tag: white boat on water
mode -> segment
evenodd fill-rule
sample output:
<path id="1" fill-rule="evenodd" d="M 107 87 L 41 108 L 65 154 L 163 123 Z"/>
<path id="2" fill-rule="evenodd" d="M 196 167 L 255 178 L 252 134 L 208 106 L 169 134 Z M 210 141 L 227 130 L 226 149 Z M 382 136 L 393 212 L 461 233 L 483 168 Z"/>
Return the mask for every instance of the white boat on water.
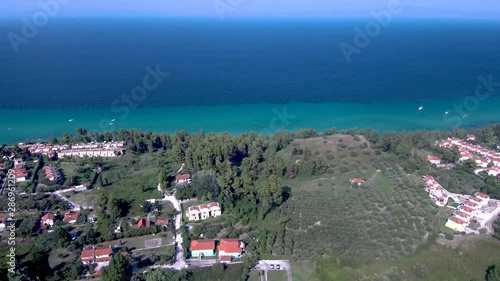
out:
<path id="1" fill-rule="evenodd" d="M 68 122 L 73 122 L 73 119 L 69 119 Z"/>
<path id="2" fill-rule="evenodd" d="M 112 119 L 111 122 L 115 122 L 115 119 Z"/>
<path id="3" fill-rule="evenodd" d="M 418 109 L 419 111 L 423 109 L 423 107 L 421 105 Z"/>

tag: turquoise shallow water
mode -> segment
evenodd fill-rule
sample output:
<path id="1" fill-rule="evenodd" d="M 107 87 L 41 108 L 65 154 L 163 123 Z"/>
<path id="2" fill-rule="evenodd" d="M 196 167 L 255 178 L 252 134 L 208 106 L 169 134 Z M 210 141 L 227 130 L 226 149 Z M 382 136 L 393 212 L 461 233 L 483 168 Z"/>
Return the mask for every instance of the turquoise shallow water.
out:
<path id="1" fill-rule="evenodd" d="M 339 129 L 352 128 L 373 128 L 381 131 L 398 130 L 467 128 L 489 124 L 494 120 L 500 120 L 500 98 L 492 97 L 479 103 L 476 110 L 463 109 L 467 115 L 464 119 L 453 108 L 453 104 L 463 104 L 465 98 L 459 98 L 452 100 L 429 100 L 425 102 L 361 103 L 333 102 L 328 103 L 248 104 L 219 105 L 211 106 L 177 106 L 149 107 L 130 109 L 128 114 L 116 113 L 110 108 L 49 109 L 2 109 L 2 121 L 0 125 L 0 143 L 11 143 L 45 139 L 53 135 L 58 136 L 66 132 L 74 132 L 74 128 L 81 127 L 96 131 L 113 130 L 124 128 L 139 128 L 159 132 L 171 132 L 184 129 L 191 132 L 197 132 L 202 129 L 208 132 L 221 132 L 225 131 L 235 134 L 251 131 L 263 134 L 270 134 L 278 130 L 295 130 L 303 128 L 313 128 L 319 130 L 335 127 Z M 421 105 L 423 110 L 417 110 Z M 110 125 L 112 119 L 116 120 Z M 72 123 L 67 121 L 73 119 Z"/>

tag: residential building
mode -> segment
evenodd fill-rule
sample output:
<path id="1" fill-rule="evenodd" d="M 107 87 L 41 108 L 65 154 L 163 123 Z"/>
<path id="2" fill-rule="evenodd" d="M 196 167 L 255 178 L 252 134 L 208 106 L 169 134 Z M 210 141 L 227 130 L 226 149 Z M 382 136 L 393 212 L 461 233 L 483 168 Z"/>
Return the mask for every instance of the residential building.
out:
<path id="1" fill-rule="evenodd" d="M 64 222 L 72 224 L 76 223 L 77 219 L 79 218 L 80 214 L 79 212 L 73 212 L 71 211 L 64 214 L 63 221 Z"/>
<path id="2" fill-rule="evenodd" d="M 204 220 L 210 217 L 216 217 L 221 215 L 221 210 L 220 206 L 218 202 L 211 202 L 211 203 L 194 206 L 189 207 L 187 211 L 186 210 L 186 215 L 189 221 L 193 221 Z"/>
<path id="3" fill-rule="evenodd" d="M 363 184 L 361 183 L 365 183 L 363 182 L 365 181 L 360 178 L 351 178 L 350 180 L 351 184 L 357 184 L 359 186 Z"/>
<path id="4" fill-rule="evenodd" d="M 436 165 L 441 163 L 441 160 L 438 156 L 430 155 L 428 156 L 427 157 L 428 161 L 432 164 L 436 164 Z"/>
<path id="5" fill-rule="evenodd" d="M 175 183 L 178 184 L 191 183 L 190 175 L 188 174 L 182 174 L 175 177 Z"/>
<path id="6" fill-rule="evenodd" d="M 45 166 L 43 169 L 45 176 L 46 179 L 50 181 L 56 181 L 60 179 L 60 174 L 57 168 L 50 166 Z"/>
<path id="7" fill-rule="evenodd" d="M 230 256 L 233 258 L 240 258 L 243 251 L 245 247 L 244 243 L 242 242 L 237 239 L 221 239 L 220 242 L 218 249 L 219 252 L 219 256 Z"/>
<path id="8" fill-rule="evenodd" d="M 213 202 L 209 204 L 210 211 L 210 215 L 213 217 L 216 217 L 221 215 L 221 210 L 220 206 L 218 202 Z"/>
<path id="9" fill-rule="evenodd" d="M 191 256 L 197 258 L 207 257 L 211 257 L 215 256 L 215 240 L 192 240 L 191 243 L 190 248 Z"/>
<path id="10" fill-rule="evenodd" d="M 155 222 L 155 225 L 157 225 L 161 226 L 166 227 L 170 224 L 170 220 L 167 218 L 157 218 Z"/>
<path id="11" fill-rule="evenodd" d="M 199 205 L 200 214 L 201 218 L 201 220 L 203 220 L 209 217 L 210 217 L 210 209 L 208 204 L 201 204 L 203 205 Z"/>
<path id="12" fill-rule="evenodd" d="M 488 175 L 497 177 L 498 176 L 500 175 L 500 167 L 492 167 L 494 168 L 490 168 L 488 171 Z"/>
<path id="13" fill-rule="evenodd" d="M 81 255 L 81 259 L 82 263 L 86 264 L 90 263 L 94 263 L 109 262 L 112 258 L 112 248 L 111 244 L 106 246 L 91 246 L 83 249 Z"/>
<path id="14" fill-rule="evenodd" d="M 138 227 L 141 228 L 145 228 L 150 227 L 151 223 L 148 219 L 144 218 L 141 218 L 138 223 Z"/>
<path id="15" fill-rule="evenodd" d="M 16 182 L 22 182 L 27 181 L 28 173 L 25 167 L 25 163 L 21 161 L 23 160 L 21 159 L 16 159 L 15 162 L 13 171 L 16 178 Z"/>
<path id="16" fill-rule="evenodd" d="M 7 217 L 0 217 L 0 232 L 3 232 L 5 230 L 7 222 Z"/>
<path id="17" fill-rule="evenodd" d="M 467 222 L 469 222 L 472 216 L 469 214 L 465 212 L 457 211 L 454 214 L 456 217 Z"/>
<path id="18" fill-rule="evenodd" d="M 51 228 L 54 224 L 55 220 L 55 216 L 54 214 L 49 212 L 50 213 L 47 213 L 43 216 L 41 218 L 40 224 L 46 226 L 50 226 Z"/>
<path id="19" fill-rule="evenodd" d="M 190 207 L 189 207 L 186 215 L 187 215 L 189 221 L 195 221 L 200 220 L 200 214 L 201 214 L 200 210 L 198 206 L 192 206 Z"/>
<path id="20" fill-rule="evenodd" d="M 459 232 L 465 231 L 464 230 L 467 225 L 467 222 L 457 217 L 453 216 L 449 218 L 446 223 L 445 226 Z"/>

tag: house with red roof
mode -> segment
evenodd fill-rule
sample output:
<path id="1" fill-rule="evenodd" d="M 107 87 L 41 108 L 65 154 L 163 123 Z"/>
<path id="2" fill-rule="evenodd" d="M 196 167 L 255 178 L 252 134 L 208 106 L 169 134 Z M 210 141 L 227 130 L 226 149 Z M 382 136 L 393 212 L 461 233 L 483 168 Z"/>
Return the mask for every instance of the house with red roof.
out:
<path id="1" fill-rule="evenodd" d="M 46 166 L 43 168 L 44 174 L 46 179 L 50 181 L 56 181 L 60 179 L 60 174 L 57 168 L 50 166 Z"/>
<path id="2" fill-rule="evenodd" d="M 186 217 L 187 217 L 189 221 L 193 221 L 204 220 L 210 217 L 216 217 L 221 215 L 221 210 L 220 206 L 218 202 L 210 202 L 212 203 L 197 205 L 199 206 L 193 206 L 189 207 L 186 211 Z"/>
<path id="3" fill-rule="evenodd" d="M 209 204 L 210 211 L 210 215 L 213 217 L 217 217 L 221 215 L 221 210 L 220 206 L 218 202 L 213 202 Z"/>
<path id="4" fill-rule="evenodd" d="M 436 164 L 436 165 L 441 163 L 441 159 L 437 156 L 433 155 L 429 155 L 428 157 L 427 155 L 427 160 L 432 164 Z"/>
<path id="5" fill-rule="evenodd" d="M 151 223 L 148 219 L 144 218 L 141 218 L 138 223 L 138 227 L 141 228 L 145 228 L 150 227 Z"/>
<path id="6" fill-rule="evenodd" d="M 465 204 L 463 205 L 474 209 L 478 208 L 478 204 L 475 203 L 470 200 L 466 200 L 463 204 Z"/>
<path id="7" fill-rule="evenodd" d="M 79 212 L 74 212 L 70 211 L 65 214 L 63 218 L 63 222 L 69 223 L 71 224 L 76 223 L 77 219 L 79 218 L 80 214 Z"/>
<path id="8" fill-rule="evenodd" d="M 0 232 L 3 232 L 5 230 L 7 222 L 7 217 L 0 217 Z"/>
<path id="9" fill-rule="evenodd" d="M 201 214 L 200 210 L 198 206 L 193 206 L 189 207 L 186 213 L 186 217 L 187 216 L 189 221 L 195 221 L 200 220 L 200 214 Z"/>
<path id="10" fill-rule="evenodd" d="M 455 216 L 453 216 L 449 218 L 446 223 L 445 226 L 454 230 L 460 232 L 464 231 L 465 227 L 469 224 L 464 220 Z"/>
<path id="11" fill-rule="evenodd" d="M 219 247 L 218 245 L 219 256 L 230 256 L 234 258 L 240 258 L 243 251 L 245 247 L 245 244 L 241 241 L 237 239 L 221 239 L 220 242 Z"/>
<path id="12" fill-rule="evenodd" d="M 210 217 L 210 212 L 209 205 L 207 204 L 201 204 L 203 205 L 199 205 L 201 220 L 203 220 L 209 217 Z"/>
<path id="13" fill-rule="evenodd" d="M 356 185 L 360 186 L 363 184 L 361 183 L 365 183 L 363 182 L 365 181 L 360 178 L 351 178 L 350 180 L 351 184 L 358 184 Z"/>
<path id="14" fill-rule="evenodd" d="M 192 240 L 191 243 L 190 248 L 191 256 L 194 257 L 198 258 L 207 257 L 211 257 L 215 256 L 215 240 Z"/>
<path id="15" fill-rule="evenodd" d="M 488 170 L 488 175 L 498 177 L 500 174 L 500 167 L 493 167 Z"/>
<path id="16" fill-rule="evenodd" d="M 93 246 L 87 247 L 83 249 L 81 255 L 81 259 L 82 263 L 86 264 L 90 263 L 94 263 L 109 262 L 112 258 L 112 246 L 110 245 L 107 245 L 103 246 Z"/>
<path id="17" fill-rule="evenodd" d="M 55 216 L 54 214 L 49 212 L 50 213 L 47 213 L 43 216 L 41 218 L 40 224 L 46 226 L 52 227 L 54 224 L 55 220 Z"/>
<path id="18" fill-rule="evenodd" d="M 157 218 L 155 222 L 155 225 L 157 225 L 161 226 L 166 227 L 170 224 L 170 220 L 167 218 Z"/>
<path id="19" fill-rule="evenodd" d="M 457 210 L 460 210 L 462 212 L 467 213 L 471 215 L 474 214 L 475 210 L 473 208 L 466 206 L 462 206 Z"/>
<path id="20" fill-rule="evenodd" d="M 191 183 L 190 175 L 188 174 L 182 174 L 175 177 L 175 183 L 178 184 Z"/>

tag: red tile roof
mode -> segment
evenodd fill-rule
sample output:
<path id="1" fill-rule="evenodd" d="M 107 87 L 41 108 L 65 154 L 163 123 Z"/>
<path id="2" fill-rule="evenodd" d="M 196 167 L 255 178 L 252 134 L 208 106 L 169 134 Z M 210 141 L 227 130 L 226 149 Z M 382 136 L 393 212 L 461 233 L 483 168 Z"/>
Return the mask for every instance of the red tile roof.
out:
<path id="1" fill-rule="evenodd" d="M 462 224 L 466 224 L 468 223 L 460 219 L 455 217 L 451 217 L 450 220 L 454 221 L 456 223 L 460 224 L 464 225 Z"/>
<path id="2" fill-rule="evenodd" d="M 179 175 L 175 177 L 176 182 L 177 181 L 181 180 L 185 180 L 190 179 L 190 175 L 188 174 L 181 174 L 183 175 Z"/>
<path id="3" fill-rule="evenodd" d="M 42 216 L 41 220 L 43 221 L 47 220 L 51 220 L 54 221 L 55 215 L 52 213 L 48 213 L 46 214 L 43 216 Z"/>
<path id="4" fill-rule="evenodd" d="M 75 222 L 78 218 L 80 214 L 81 213 L 76 212 L 72 213 L 74 212 L 69 212 L 64 215 L 63 221 L 66 222 L 72 221 L 75 220 Z"/>
<path id="5" fill-rule="evenodd" d="M 197 251 L 210 250 L 214 250 L 215 248 L 215 240 L 192 240 L 191 243 L 190 247 L 190 251 Z"/>
<path id="6" fill-rule="evenodd" d="M 169 219 L 165 218 L 158 218 L 155 223 L 155 225 L 167 226 L 170 222 Z"/>
<path id="7" fill-rule="evenodd" d="M 467 206 L 463 206 L 459 209 L 464 210 L 468 212 L 472 212 L 475 210 Z"/>
<path id="8" fill-rule="evenodd" d="M 350 183 L 360 183 L 365 182 L 360 178 L 353 178 L 349 180 L 352 182 Z"/>
<path id="9" fill-rule="evenodd" d="M 430 155 L 428 156 L 427 157 L 428 160 L 436 161 L 440 161 L 440 158 L 438 156 Z"/>
<path id="10" fill-rule="evenodd" d="M 148 227 L 150 226 L 150 221 L 145 218 L 141 218 L 138 223 L 138 226 L 139 228 Z"/>
<path id="11" fill-rule="evenodd" d="M 477 194 L 476 192 L 476 196 L 481 198 L 488 199 L 490 198 L 490 196 L 486 194 L 478 192 Z"/>
<path id="12" fill-rule="evenodd" d="M 242 249 L 240 247 L 240 241 L 237 239 L 221 239 L 220 244 L 218 248 L 219 251 L 223 251 L 226 253 L 241 253 L 242 251 Z"/>

